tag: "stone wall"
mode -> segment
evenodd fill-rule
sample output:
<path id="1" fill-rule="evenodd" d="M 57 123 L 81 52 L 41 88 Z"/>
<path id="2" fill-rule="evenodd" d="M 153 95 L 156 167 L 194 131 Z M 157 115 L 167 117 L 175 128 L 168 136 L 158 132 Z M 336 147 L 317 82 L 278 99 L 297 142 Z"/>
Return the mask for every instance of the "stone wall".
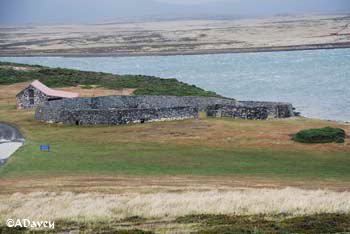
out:
<path id="1" fill-rule="evenodd" d="M 37 107 L 39 105 L 47 101 L 48 96 L 39 90 L 32 86 L 29 86 L 16 95 L 17 107 L 19 109 L 25 109 Z M 29 98 L 29 94 L 30 90 L 33 90 L 34 94 L 34 104 L 31 104 Z"/>
<path id="2" fill-rule="evenodd" d="M 207 117 L 222 118 L 222 117 L 235 118 L 241 119 L 256 120 L 264 120 L 268 118 L 268 110 L 267 108 L 262 106 L 254 107 L 250 107 L 235 105 L 222 105 L 221 104 L 217 105 L 209 106 L 207 112 Z"/>
<path id="3" fill-rule="evenodd" d="M 294 109 L 292 105 L 293 104 L 288 103 L 278 102 L 267 102 L 247 101 L 240 101 L 236 103 L 241 106 L 249 107 L 253 108 L 264 107 L 267 109 L 269 117 L 274 118 L 287 118 L 295 116 Z"/>
<path id="4" fill-rule="evenodd" d="M 182 97 L 176 96 L 105 96 L 103 97 L 84 97 L 71 99 L 67 99 L 56 101 L 51 101 L 46 104 L 50 107 L 54 108 L 77 109 L 130 109 L 138 109 L 161 108 L 180 107 L 189 106 L 198 108 L 199 111 L 206 111 L 207 106 L 218 104 L 230 104 L 228 105 L 236 104 L 236 101 L 232 99 L 226 99 L 211 97 L 206 97 L 186 96 Z"/>
<path id="5" fill-rule="evenodd" d="M 166 96 L 108 96 L 104 97 L 96 97 L 65 99 L 47 102 L 39 106 L 36 111 L 35 118 L 40 121 L 58 123 L 84 125 L 99 124 L 110 124 L 114 125 L 135 122 L 142 122 L 162 120 L 167 120 L 193 118 L 198 118 L 198 111 L 206 111 L 208 106 L 216 104 L 234 104 L 237 102 L 232 99 L 224 99 L 208 97 L 188 97 Z"/>
<path id="6" fill-rule="evenodd" d="M 39 106 L 36 111 L 35 118 L 40 121 L 58 123 L 82 125 L 103 124 L 125 124 L 133 122 L 142 122 L 162 120 L 182 119 L 191 118 L 198 118 L 198 112 L 206 110 L 209 117 L 226 117 L 246 119 L 266 119 L 270 116 L 278 118 L 284 118 L 292 116 L 293 113 L 291 104 L 283 103 L 259 102 L 238 102 L 232 99 L 224 99 L 209 97 L 201 97 L 153 96 L 107 96 L 105 97 L 85 97 L 70 99 L 65 99 L 47 102 Z"/>
<path id="7" fill-rule="evenodd" d="M 54 108 L 42 107 L 37 109 L 35 116 L 36 119 L 40 121 L 62 123 L 70 125 L 96 125 L 101 124 L 116 125 L 132 123 L 143 122 L 163 121 L 168 120 L 175 120 L 193 118 L 198 118 L 198 109 L 191 107 L 173 107 L 169 108 L 147 109 L 86 109 L 82 110 L 74 109 L 64 109 Z"/>

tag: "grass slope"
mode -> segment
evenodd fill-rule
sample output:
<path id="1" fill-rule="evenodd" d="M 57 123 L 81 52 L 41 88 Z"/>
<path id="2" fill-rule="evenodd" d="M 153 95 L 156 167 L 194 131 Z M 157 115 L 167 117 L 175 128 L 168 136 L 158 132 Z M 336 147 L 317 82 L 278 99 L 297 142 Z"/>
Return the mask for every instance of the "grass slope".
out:
<path id="1" fill-rule="evenodd" d="M 115 89 L 132 88 L 137 90 L 133 93 L 136 95 L 161 95 L 184 96 L 202 96 L 221 97 L 214 92 L 206 91 L 198 87 L 181 82 L 176 79 L 164 79 L 152 76 L 136 75 L 116 75 L 107 73 L 82 71 L 62 68 L 51 68 L 35 65 L 28 65 L 4 62 L 0 62 L 0 85 L 6 85 L 38 79 L 49 87 L 64 87 L 82 85 L 88 88 L 91 85 L 95 85 L 111 89 Z"/>
<path id="2" fill-rule="evenodd" d="M 19 111 L 4 107 L 0 109 L 0 119 L 4 121 L 13 122 L 19 125 L 27 140 L 26 145 L 16 152 L 4 167 L 0 168 L 0 177 L 45 176 L 76 175 L 152 175 L 156 176 L 167 175 L 179 175 L 222 176 L 234 175 L 272 178 L 325 179 L 350 179 L 350 146 L 348 142 L 343 144 L 328 144 L 323 147 L 294 143 L 290 138 L 289 134 L 301 129 L 323 125 L 323 121 L 297 120 L 249 121 L 226 119 L 205 119 L 152 123 L 110 127 L 106 126 L 84 127 L 53 125 L 36 122 L 33 117 L 33 111 Z M 52 145 L 52 152 L 48 153 L 39 151 L 39 144 L 48 143 Z M 340 126 L 349 131 L 350 125 Z"/>

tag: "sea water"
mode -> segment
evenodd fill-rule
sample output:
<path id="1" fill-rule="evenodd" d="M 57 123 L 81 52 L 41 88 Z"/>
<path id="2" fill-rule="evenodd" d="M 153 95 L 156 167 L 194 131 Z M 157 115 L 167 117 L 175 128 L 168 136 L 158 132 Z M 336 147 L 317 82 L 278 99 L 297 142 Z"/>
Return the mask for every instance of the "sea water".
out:
<path id="1" fill-rule="evenodd" d="M 334 49 L 332 50 L 323 50 L 301 51 L 254 53 L 165 56 L 123 57 L 0 57 L 0 61 L 5 61 L 30 64 L 37 64 L 52 67 L 61 67 L 92 71 L 108 72 L 118 74 L 136 74 L 151 75 L 166 78 L 176 78 L 181 81 L 199 86 L 204 89 L 216 92 L 224 96 L 235 98 L 240 100 L 279 101 L 292 103 L 303 116 L 331 120 L 350 121 L 350 49 Z"/>

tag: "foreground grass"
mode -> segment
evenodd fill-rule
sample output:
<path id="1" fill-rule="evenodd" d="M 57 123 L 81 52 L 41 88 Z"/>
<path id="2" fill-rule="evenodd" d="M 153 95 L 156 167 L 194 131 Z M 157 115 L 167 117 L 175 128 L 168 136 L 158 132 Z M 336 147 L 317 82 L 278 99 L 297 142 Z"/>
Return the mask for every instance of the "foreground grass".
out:
<path id="1" fill-rule="evenodd" d="M 88 221 L 93 222 L 97 221 L 122 220 L 132 216 L 140 216 L 147 219 L 175 218 L 188 215 L 200 214 L 253 215 L 261 215 L 274 216 L 278 215 L 297 216 L 310 215 L 322 213 L 329 213 L 350 214 L 350 192 L 339 192 L 327 190 L 309 190 L 293 188 L 275 189 L 247 188 L 228 188 L 221 190 L 212 188 L 207 191 L 195 191 L 199 188 L 189 187 L 190 191 L 159 192 L 155 190 L 148 193 L 131 192 L 117 193 L 101 193 L 45 192 L 17 193 L 6 195 L 0 195 L 0 223 L 10 217 L 14 219 L 45 220 L 62 220 L 80 222 Z"/>
<path id="2" fill-rule="evenodd" d="M 187 233 L 198 234 L 238 234 L 242 233 L 249 234 L 261 233 L 276 234 L 284 234 L 297 233 L 301 234 L 342 233 L 350 233 L 349 215 L 339 214 L 319 214 L 315 215 L 288 218 L 281 216 L 270 217 L 262 216 L 239 216 L 217 215 L 191 215 L 169 220 L 148 220 L 138 216 L 118 221 L 102 222 L 89 223 L 69 222 L 60 221 L 56 222 L 56 226 L 55 230 L 47 230 L 37 231 L 34 233 L 70 233 L 74 232 L 85 233 L 118 234 L 143 234 L 166 233 L 174 233 L 183 234 Z M 17 229 L 0 226 L 0 233 L 13 234 L 25 233 L 24 234 L 32 233 L 30 229 L 20 228 Z"/>
<path id="3" fill-rule="evenodd" d="M 134 94 L 137 95 L 161 95 L 184 96 L 205 96 L 220 97 L 216 93 L 204 90 L 198 87 L 181 82 L 175 79 L 164 79 L 152 76 L 136 75 L 117 75 L 99 72 L 91 72 L 59 68 L 52 68 L 35 65 L 30 65 L 2 62 L 0 62 L 0 85 L 7 85 L 34 80 L 39 80 L 50 87 L 64 87 L 82 85 L 82 87 L 89 88 L 97 86 L 112 89 L 135 89 Z"/>

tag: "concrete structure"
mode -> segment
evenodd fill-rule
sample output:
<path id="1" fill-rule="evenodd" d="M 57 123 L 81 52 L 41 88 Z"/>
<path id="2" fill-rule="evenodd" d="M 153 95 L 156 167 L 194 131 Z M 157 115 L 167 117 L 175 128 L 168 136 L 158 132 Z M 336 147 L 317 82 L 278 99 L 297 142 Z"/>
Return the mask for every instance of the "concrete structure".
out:
<path id="1" fill-rule="evenodd" d="M 16 95 L 17 105 L 17 109 L 24 109 L 37 107 L 39 105 L 47 101 L 57 100 L 65 98 L 75 98 L 79 96 L 79 94 L 75 93 L 68 92 L 55 90 L 49 88 L 36 79 L 35 81 L 31 83 L 31 84 Z"/>

